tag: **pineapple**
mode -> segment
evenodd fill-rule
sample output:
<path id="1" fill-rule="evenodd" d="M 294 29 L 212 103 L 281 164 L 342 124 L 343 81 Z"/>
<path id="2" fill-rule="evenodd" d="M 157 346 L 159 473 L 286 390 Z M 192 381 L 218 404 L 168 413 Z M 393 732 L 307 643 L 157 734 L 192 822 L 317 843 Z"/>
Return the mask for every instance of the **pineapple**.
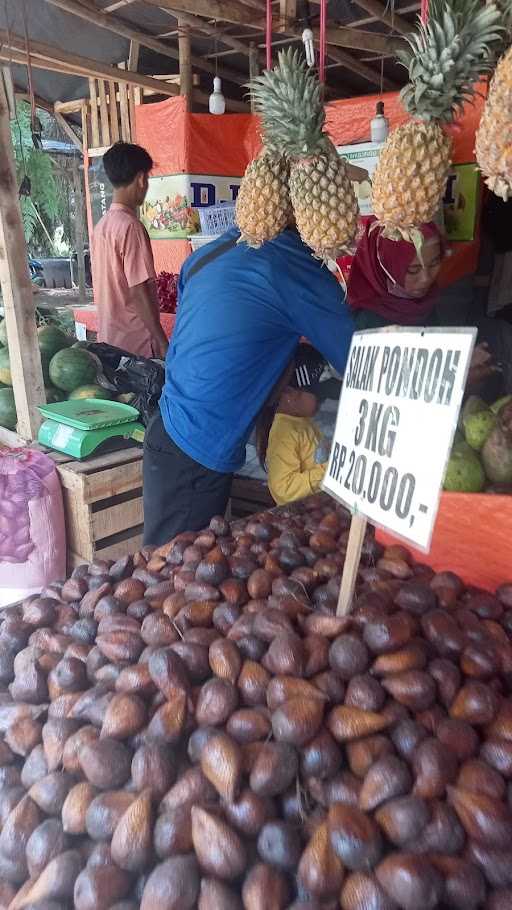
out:
<path id="1" fill-rule="evenodd" d="M 419 33 L 406 39 L 409 47 L 400 52 L 399 60 L 409 71 L 409 83 L 401 92 L 402 105 L 414 119 L 393 131 L 383 147 L 373 179 L 373 209 L 386 237 L 413 241 L 418 248 L 421 241 L 420 226 L 436 217 L 440 209 L 451 159 L 451 141 L 443 128 L 475 93 L 474 83 L 482 74 L 492 69 L 491 46 L 500 40 L 501 14 L 493 2 L 485 5 L 479 0 L 430 0 L 428 23 L 419 25 Z"/>
<path id="2" fill-rule="evenodd" d="M 285 159 L 280 155 L 264 150 L 261 156 L 251 162 L 247 168 L 241 184 L 236 204 L 236 221 L 241 233 L 240 242 L 245 241 L 250 247 L 259 248 L 264 242 L 272 239 L 285 229 L 293 218 L 288 188 L 289 167 Z"/>
<path id="3" fill-rule="evenodd" d="M 476 137 L 476 155 L 478 164 L 484 176 L 487 186 L 497 195 L 505 201 L 512 197 L 512 48 L 507 51 L 499 62 L 493 77 Z"/>
<path id="4" fill-rule="evenodd" d="M 290 162 L 289 190 L 296 225 L 304 243 L 313 250 L 314 255 L 326 262 L 337 258 L 352 242 L 357 229 L 358 205 L 346 163 L 339 155 L 324 131 L 325 115 L 321 85 L 296 51 L 289 49 L 280 53 L 276 68 L 257 77 L 251 86 L 256 108 L 261 115 L 265 147 L 274 153 L 284 154 Z"/>

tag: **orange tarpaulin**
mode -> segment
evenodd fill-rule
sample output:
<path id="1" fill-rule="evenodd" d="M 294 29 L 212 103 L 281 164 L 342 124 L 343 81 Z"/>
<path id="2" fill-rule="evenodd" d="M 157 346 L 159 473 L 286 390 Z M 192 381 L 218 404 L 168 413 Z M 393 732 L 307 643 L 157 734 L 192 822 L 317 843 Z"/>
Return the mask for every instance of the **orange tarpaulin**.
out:
<path id="1" fill-rule="evenodd" d="M 179 97 L 156 103 L 136 107 L 136 125 L 137 141 L 149 150 L 156 163 L 155 176 L 174 174 L 200 174 L 242 176 L 248 163 L 258 153 L 260 146 L 258 118 L 252 115 L 228 114 L 221 116 L 186 113 L 185 99 Z M 336 145 L 345 145 L 369 140 L 369 121 L 374 116 L 376 101 L 383 100 L 391 129 L 408 119 L 399 102 L 398 92 L 338 100 L 326 106 L 327 125 L 330 136 Z M 474 160 L 474 134 L 480 118 L 483 96 L 477 96 L 474 105 L 467 105 L 463 115 L 449 131 L 454 139 L 454 164 L 469 163 Z M 441 283 L 446 285 L 475 270 L 478 257 L 478 242 L 452 244 L 452 256 L 446 260 Z M 184 240 L 155 240 L 152 244 L 157 270 L 177 272 L 190 251 L 190 244 Z"/>

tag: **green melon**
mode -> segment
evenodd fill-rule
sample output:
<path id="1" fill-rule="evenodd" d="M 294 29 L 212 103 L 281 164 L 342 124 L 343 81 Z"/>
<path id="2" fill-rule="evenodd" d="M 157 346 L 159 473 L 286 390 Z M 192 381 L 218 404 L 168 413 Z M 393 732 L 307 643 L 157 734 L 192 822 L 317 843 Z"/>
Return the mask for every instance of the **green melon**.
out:
<path id="1" fill-rule="evenodd" d="M 0 345 L 6 347 L 7 347 L 7 332 L 6 323 L 5 319 L 0 321 Z"/>
<path id="2" fill-rule="evenodd" d="M 79 399 L 97 399 L 110 400 L 112 396 L 109 392 L 97 384 L 92 384 L 81 386 L 73 390 L 68 397 L 70 400 Z"/>
<path id="3" fill-rule="evenodd" d="M 9 352 L 7 348 L 0 348 L 0 383 L 1 383 L 7 386 L 12 386 L 12 378 L 11 374 Z"/>
<path id="4" fill-rule="evenodd" d="M 66 348 L 56 353 L 50 363 L 49 371 L 51 382 L 56 387 L 69 393 L 82 386 L 94 383 L 98 370 L 97 362 L 93 356 L 86 351 L 78 348 Z M 0 366 L 0 381 L 2 381 L 1 370 Z"/>
<path id="5" fill-rule="evenodd" d="M 46 400 L 47 404 L 56 403 L 60 402 L 66 399 L 66 395 L 63 391 L 52 386 L 45 386 L 45 390 Z"/>
<path id="6" fill-rule="evenodd" d="M 13 390 L 10 388 L 0 388 L 0 426 L 12 430 L 16 430 L 17 418 L 17 414 L 16 410 Z"/>
<path id="7" fill-rule="evenodd" d="M 63 331 L 56 326 L 52 325 L 43 325 L 38 330 L 38 342 L 41 355 L 51 360 L 52 357 L 59 351 L 70 346 L 71 340 Z"/>

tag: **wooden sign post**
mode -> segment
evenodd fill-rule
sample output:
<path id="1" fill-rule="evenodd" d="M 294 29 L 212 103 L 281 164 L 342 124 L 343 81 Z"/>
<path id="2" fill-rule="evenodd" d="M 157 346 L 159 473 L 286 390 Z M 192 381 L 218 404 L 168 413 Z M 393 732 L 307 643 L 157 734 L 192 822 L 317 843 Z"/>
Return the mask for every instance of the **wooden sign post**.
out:
<path id="1" fill-rule="evenodd" d="M 437 512 L 444 475 L 455 432 L 477 329 L 467 328 L 426 329 L 393 327 L 354 334 L 348 358 L 332 447 L 322 488 L 349 509 L 353 513 L 337 609 L 337 615 L 347 614 L 352 606 L 367 522 L 386 529 L 423 551 L 428 552 Z"/>

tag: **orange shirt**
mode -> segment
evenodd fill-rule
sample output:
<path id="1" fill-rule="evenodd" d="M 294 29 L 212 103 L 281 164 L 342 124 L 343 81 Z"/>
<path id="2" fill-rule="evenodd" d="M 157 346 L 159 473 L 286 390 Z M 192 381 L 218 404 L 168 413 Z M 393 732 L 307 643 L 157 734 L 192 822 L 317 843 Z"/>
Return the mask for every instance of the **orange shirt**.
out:
<path id="1" fill-rule="evenodd" d="M 95 301 L 98 313 L 98 340 L 146 357 L 153 356 L 151 335 L 138 315 L 131 301 L 131 288 L 156 277 L 149 237 L 145 228 L 133 210 L 119 203 L 113 203 L 107 213 L 103 216 L 94 229 L 92 247 L 92 269 Z"/>

